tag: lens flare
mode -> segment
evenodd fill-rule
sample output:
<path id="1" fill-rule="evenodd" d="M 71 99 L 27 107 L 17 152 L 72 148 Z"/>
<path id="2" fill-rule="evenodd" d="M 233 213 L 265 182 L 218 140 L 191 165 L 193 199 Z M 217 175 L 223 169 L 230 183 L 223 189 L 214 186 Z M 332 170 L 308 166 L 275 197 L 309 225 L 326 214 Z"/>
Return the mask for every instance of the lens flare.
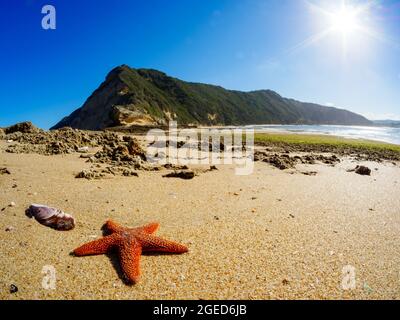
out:
<path id="1" fill-rule="evenodd" d="M 343 7 L 339 12 L 335 13 L 333 13 L 331 18 L 332 22 L 332 30 L 335 31 L 340 32 L 344 34 L 349 34 L 353 32 L 357 29 L 358 25 L 358 13 L 355 9 L 347 7 Z"/>

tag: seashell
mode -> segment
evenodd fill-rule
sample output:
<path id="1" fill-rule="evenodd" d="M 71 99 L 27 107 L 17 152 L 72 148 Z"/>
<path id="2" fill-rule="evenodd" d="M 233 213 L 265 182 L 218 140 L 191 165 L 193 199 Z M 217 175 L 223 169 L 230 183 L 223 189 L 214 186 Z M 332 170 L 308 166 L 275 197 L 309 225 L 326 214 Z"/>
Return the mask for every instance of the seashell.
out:
<path id="1" fill-rule="evenodd" d="M 35 217 L 36 220 L 43 225 L 50 227 L 57 230 L 64 231 L 73 229 L 75 226 L 75 219 L 69 214 L 65 213 L 61 210 L 43 205 L 37 204 L 33 204 L 25 211 L 26 215 L 30 218 Z"/>

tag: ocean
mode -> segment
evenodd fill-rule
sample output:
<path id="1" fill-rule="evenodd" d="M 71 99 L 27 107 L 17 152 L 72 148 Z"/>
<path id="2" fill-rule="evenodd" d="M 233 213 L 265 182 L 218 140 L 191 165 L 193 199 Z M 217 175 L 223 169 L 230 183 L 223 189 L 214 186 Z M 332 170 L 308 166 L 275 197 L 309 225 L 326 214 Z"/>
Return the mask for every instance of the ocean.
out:
<path id="1" fill-rule="evenodd" d="M 247 126 L 243 128 L 254 128 L 256 132 L 287 132 L 291 133 L 322 134 L 331 135 L 355 139 L 365 139 L 391 143 L 400 145 L 400 128 L 388 127 L 347 126 L 337 125 L 255 125 L 253 126 Z"/>

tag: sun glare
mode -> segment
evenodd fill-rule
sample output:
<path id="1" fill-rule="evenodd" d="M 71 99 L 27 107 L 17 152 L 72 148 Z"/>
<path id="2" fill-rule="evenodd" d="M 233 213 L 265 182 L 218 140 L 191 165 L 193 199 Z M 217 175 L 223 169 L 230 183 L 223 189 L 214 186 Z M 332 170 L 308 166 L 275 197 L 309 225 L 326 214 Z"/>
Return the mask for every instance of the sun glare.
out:
<path id="1" fill-rule="evenodd" d="M 318 5 L 316 0 L 306 0 L 311 10 L 319 14 L 319 19 L 323 19 L 324 23 L 326 27 L 305 41 L 303 47 L 305 47 L 320 41 L 330 35 L 336 35 L 341 41 L 342 52 L 345 59 L 348 54 L 350 48 L 357 40 L 358 46 L 363 35 L 375 36 L 375 38 L 382 38 L 382 36 L 373 31 L 369 25 L 367 24 L 370 19 L 371 9 L 377 5 L 377 0 L 365 0 L 362 5 L 359 1 L 351 0 L 336 0 L 336 9 L 333 7 L 326 7 L 322 5 Z"/>
<path id="2" fill-rule="evenodd" d="M 344 34 L 349 34 L 353 32 L 357 29 L 358 23 L 357 18 L 357 11 L 351 8 L 342 8 L 339 12 L 332 14 L 332 29 L 335 31 L 340 32 Z"/>
<path id="3" fill-rule="evenodd" d="M 397 41 L 374 29 L 374 25 L 371 21 L 373 17 L 373 11 L 379 4 L 380 0 L 363 0 L 363 4 L 358 0 L 335 0 L 335 7 L 322 5 L 323 0 L 305 0 L 311 11 L 318 14 L 319 26 L 324 25 L 322 29 L 285 51 L 290 54 L 316 44 L 333 35 L 332 39 L 339 39 L 342 51 L 342 57 L 346 60 L 351 48 L 355 48 L 355 52 L 360 53 L 360 45 L 365 49 L 367 44 L 365 36 L 389 44 L 398 49 L 400 45 Z"/>

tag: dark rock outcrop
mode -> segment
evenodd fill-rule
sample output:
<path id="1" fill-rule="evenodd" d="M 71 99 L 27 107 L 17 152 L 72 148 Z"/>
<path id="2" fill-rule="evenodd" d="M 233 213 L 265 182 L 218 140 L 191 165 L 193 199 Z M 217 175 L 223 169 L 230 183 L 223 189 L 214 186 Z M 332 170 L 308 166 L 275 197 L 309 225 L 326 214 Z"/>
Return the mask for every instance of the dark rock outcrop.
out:
<path id="1" fill-rule="evenodd" d="M 3 130 L 5 134 L 9 134 L 17 132 L 24 133 L 37 133 L 42 131 L 42 130 L 33 125 L 31 122 L 27 121 L 28 122 L 23 122 L 15 124 L 11 126 L 4 128 Z"/>
<path id="2" fill-rule="evenodd" d="M 179 170 L 181 171 L 176 171 L 163 175 L 163 177 L 170 178 L 179 178 L 187 180 L 193 179 L 195 176 L 196 175 L 194 171 L 190 170 Z"/>
<path id="3" fill-rule="evenodd" d="M 360 175 L 371 175 L 371 169 L 365 166 L 357 166 L 355 170 L 355 174 L 356 173 Z"/>

